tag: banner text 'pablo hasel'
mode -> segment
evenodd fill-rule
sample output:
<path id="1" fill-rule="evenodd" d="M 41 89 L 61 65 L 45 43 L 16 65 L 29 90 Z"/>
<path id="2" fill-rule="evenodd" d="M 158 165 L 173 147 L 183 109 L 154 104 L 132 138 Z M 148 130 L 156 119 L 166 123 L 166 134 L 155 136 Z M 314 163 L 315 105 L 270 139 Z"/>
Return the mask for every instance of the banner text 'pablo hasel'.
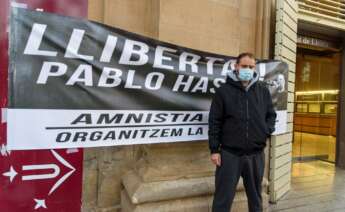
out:
<path id="1" fill-rule="evenodd" d="M 122 70 L 118 67 L 109 66 L 103 65 L 101 75 L 96 74 L 93 65 L 89 64 L 81 63 L 77 66 L 72 75 L 66 75 L 69 69 L 68 65 L 62 62 L 43 61 L 42 67 L 36 82 L 38 84 L 47 84 L 50 78 L 62 77 L 67 79 L 65 85 L 73 86 L 77 83 L 86 86 L 107 87 L 111 88 L 121 86 L 126 89 L 139 89 L 158 90 L 162 88 L 165 77 L 164 70 L 182 73 L 175 76 L 175 82 L 171 89 L 175 92 L 198 92 L 205 93 L 209 92 L 214 93 L 214 87 L 219 87 L 221 83 L 225 82 L 224 78 L 229 71 L 234 67 L 234 60 L 228 60 L 226 63 L 223 58 L 207 57 L 202 57 L 196 54 L 188 52 L 183 52 L 176 54 L 178 50 L 158 45 L 153 51 L 149 45 L 141 41 L 134 40 L 108 35 L 103 47 L 102 53 L 99 57 L 78 53 L 83 41 L 84 35 L 88 33 L 81 29 L 73 29 L 63 55 L 59 55 L 58 51 L 46 50 L 42 50 L 40 47 L 44 39 L 44 34 L 48 26 L 44 24 L 34 23 L 23 53 L 26 55 L 31 55 L 49 57 L 63 57 L 69 59 L 80 59 L 89 63 L 95 60 L 104 64 L 108 63 L 112 66 L 111 59 L 117 58 L 116 63 L 122 67 L 127 66 L 132 69 Z M 149 64 L 155 70 L 160 70 L 148 73 L 143 77 L 136 77 L 136 70 L 133 70 L 133 66 L 143 66 Z M 118 40 L 123 39 L 123 47 L 120 51 L 116 51 Z M 168 64 L 175 59 L 178 63 L 174 63 Z M 183 75 L 190 73 L 189 76 Z M 178 59 L 174 58 L 178 55 Z M 223 67 L 219 68 L 220 64 Z M 137 79 L 137 84 L 134 83 Z M 218 65 L 216 69 L 214 67 Z"/>

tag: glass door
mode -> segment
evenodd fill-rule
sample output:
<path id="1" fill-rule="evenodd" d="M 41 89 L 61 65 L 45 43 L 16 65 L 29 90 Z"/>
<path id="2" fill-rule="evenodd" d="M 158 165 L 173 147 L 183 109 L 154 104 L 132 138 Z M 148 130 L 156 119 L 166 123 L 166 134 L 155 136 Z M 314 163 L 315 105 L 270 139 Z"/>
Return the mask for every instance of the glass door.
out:
<path id="1" fill-rule="evenodd" d="M 337 109 L 339 86 L 340 54 L 336 52 L 324 51 L 317 51 L 298 47 L 296 67 L 296 85 L 295 102 L 294 125 L 293 152 L 293 156 L 294 160 L 304 161 L 309 160 L 322 160 L 331 162 L 335 162 Z"/>

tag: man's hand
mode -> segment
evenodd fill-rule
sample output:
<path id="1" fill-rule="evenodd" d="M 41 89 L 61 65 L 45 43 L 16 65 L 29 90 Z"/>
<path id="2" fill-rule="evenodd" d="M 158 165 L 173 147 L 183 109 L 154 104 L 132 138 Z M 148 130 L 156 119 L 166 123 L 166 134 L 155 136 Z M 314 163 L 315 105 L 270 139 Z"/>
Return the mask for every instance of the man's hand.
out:
<path id="1" fill-rule="evenodd" d="M 215 165 L 220 166 L 221 166 L 221 157 L 220 153 L 213 153 L 215 154 L 211 154 L 211 160 Z"/>

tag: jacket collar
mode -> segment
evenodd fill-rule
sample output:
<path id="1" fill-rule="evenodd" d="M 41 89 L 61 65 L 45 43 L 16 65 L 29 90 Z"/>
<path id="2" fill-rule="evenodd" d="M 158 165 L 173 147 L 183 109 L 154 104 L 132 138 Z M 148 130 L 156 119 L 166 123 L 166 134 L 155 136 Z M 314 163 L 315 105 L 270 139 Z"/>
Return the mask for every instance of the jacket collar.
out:
<path id="1" fill-rule="evenodd" d="M 235 70 L 230 70 L 232 71 L 228 72 L 226 83 L 228 83 L 235 86 L 245 90 L 246 91 L 248 91 L 259 79 L 259 75 L 255 70 L 254 73 L 254 77 L 250 82 L 246 88 L 244 88 L 242 84 L 238 78 L 237 74 L 236 74 Z"/>

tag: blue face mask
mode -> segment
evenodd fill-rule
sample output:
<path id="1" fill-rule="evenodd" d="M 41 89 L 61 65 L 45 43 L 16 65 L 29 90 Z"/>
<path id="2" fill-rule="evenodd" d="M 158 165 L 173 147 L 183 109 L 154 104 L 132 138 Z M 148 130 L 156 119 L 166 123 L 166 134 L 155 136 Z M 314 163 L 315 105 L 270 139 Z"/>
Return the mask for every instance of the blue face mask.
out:
<path id="1" fill-rule="evenodd" d="M 249 81 L 253 79 L 254 74 L 254 70 L 249 68 L 240 68 L 238 74 L 239 72 L 238 77 L 241 81 Z"/>

